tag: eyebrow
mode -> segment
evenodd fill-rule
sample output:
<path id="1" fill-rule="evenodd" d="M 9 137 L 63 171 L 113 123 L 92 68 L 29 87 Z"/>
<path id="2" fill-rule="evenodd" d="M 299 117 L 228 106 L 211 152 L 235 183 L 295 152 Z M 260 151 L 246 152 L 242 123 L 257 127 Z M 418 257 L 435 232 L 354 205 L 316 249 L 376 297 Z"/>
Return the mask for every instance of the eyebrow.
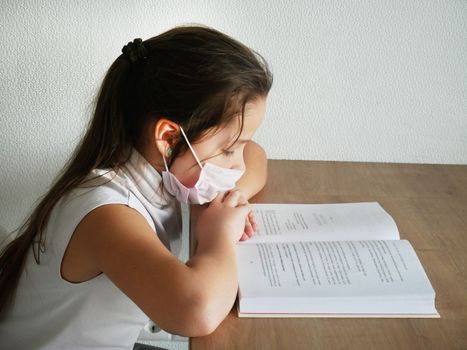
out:
<path id="1" fill-rule="evenodd" d="M 234 143 L 240 143 L 240 144 L 249 142 L 251 140 L 249 139 L 239 139 Z"/>
<path id="2" fill-rule="evenodd" d="M 228 149 L 229 149 L 235 145 L 240 144 L 244 144 L 252 140 L 248 139 L 238 139 L 238 140 L 233 143 L 232 143 L 228 145 Z"/>

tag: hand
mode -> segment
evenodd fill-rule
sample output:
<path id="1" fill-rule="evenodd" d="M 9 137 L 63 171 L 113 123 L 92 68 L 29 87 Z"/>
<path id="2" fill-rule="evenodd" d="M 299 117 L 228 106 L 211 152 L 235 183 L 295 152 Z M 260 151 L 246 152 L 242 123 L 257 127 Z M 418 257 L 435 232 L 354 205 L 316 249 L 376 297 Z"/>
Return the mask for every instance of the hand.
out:
<path id="1" fill-rule="evenodd" d="M 210 240 L 222 238 L 227 235 L 234 245 L 240 239 L 245 232 L 246 221 L 251 211 L 251 206 L 245 198 L 242 192 L 238 190 L 233 190 L 223 193 L 219 193 L 211 203 L 200 212 L 196 226 L 196 233 L 199 244 L 205 240 Z"/>
<path id="2" fill-rule="evenodd" d="M 246 240 L 250 238 L 254 235 L 257 230 L 257 225 L 255 217 L 253 210 L 251 210 L 248 215 L 246 219 L 245 227 L 244 232 L 240 240 L 242 241 Z"/>
<path id="3" fill-rule="evenodd" d="M 245 221 L 245 226 L 244 231 L 240 239 L 241 241 L 245 241 L 253 236 L 257 229 L 257 225 L 253 210 L 251 210 L 248 215 Z M 236 188 L 235 191 L 239 191 L 240 193 L 240 198 L 241 202 L 250 204 L 249 203 L 246 196 L 243 192 L 242 190 Z M 225 192 L 228 193 L 229 191 Z"/>

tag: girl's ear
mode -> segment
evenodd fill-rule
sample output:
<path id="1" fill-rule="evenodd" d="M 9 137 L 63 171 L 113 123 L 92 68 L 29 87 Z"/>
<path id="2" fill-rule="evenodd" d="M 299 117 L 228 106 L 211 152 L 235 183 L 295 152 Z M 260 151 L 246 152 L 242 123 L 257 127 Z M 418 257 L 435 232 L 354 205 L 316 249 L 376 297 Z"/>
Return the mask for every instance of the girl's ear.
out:
<path id="1" fill-rule="evenodd" d="M 178 124 L 162 117 L 161 119 L 157 121 L 154 127 L 153 133 L 155 141 L 156 146 L 160 153 L 166 157 L 170 157 L 170 153 L 169 149 L 172 149 L 175 145 L 175 140 L 177 140 L 180 134 L 180 128 Z"/>

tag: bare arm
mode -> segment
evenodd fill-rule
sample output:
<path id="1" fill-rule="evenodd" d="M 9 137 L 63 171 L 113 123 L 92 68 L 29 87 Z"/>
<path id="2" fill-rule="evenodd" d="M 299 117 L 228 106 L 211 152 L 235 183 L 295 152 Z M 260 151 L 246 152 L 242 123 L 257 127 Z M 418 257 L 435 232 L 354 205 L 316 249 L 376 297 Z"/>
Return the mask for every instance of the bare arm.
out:
<path id="1" fill-rule="evenodd" d="M 244 158 L 246 169 L 244 175 L 236 182 L 236 188 L 241 190 L 245 195 L 249 199 L 259 192 L 265 185 L 267 180 L 267 155 L 262 147 L 253 141 L 249 141 L 245 146 L 244 153 Z"/>
<path id="2" fill-rule="evenodd" d="M 200 226 L 196 231 L 199 245 L 196 253 L 185 265 L 164 246 L 146 220 L 139 212 L 124 205 L 118 204 L 103 205 L 91 211 L 80 223 L 72 236 L 82 248 L 79 252 L 80 258 L 106 274 L 113 283 L 138 305 L 147 316 L 168 332 L 185 336 L 203 336 L 214 331 L 230 310 L 235 300 L 237 289 L 234 243 L 239 239 L 243 229 L 242 225 L 250 209 L 246 201 L 241 203 L 238 190 L 222 199 L 220 195 L 209 206 L 202 216 L 198 218 Z"/>

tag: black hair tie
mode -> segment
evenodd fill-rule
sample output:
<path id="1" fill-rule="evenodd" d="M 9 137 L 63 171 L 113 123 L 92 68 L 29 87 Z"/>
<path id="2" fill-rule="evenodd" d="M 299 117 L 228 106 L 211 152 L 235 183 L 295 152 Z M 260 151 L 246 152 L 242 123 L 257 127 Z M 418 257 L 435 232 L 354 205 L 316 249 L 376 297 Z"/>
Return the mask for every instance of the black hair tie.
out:
<path id="1" fill-rule="evenodd" d="M 147 56 L 148 52 L 143 43 L 142 39 L 141 38 L 137 38 L 130 42 L 122 48 L 122 52 L 127 59 L 132 63 L 138 62 L 138 61 L 147 59 Z"/>

